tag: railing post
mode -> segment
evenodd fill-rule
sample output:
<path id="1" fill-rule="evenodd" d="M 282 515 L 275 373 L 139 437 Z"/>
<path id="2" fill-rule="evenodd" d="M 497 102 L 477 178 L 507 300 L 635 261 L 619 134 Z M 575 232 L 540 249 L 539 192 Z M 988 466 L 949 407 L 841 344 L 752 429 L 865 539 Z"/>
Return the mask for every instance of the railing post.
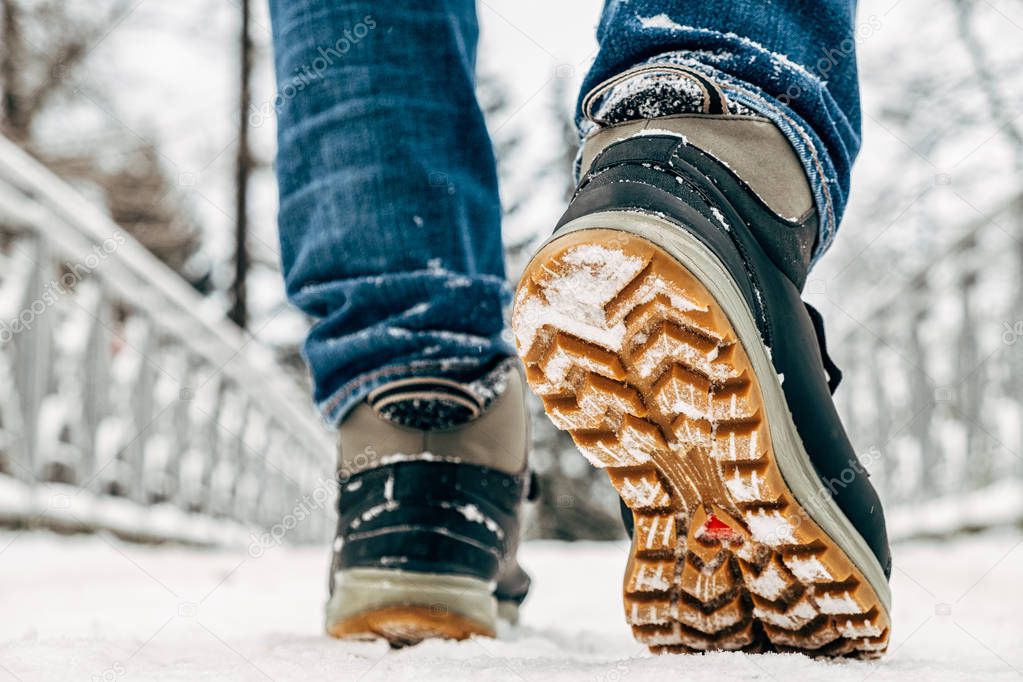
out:
<path id="1" fill-rule="evenodd" d="M 157 343 L 157 333 L 149 320 L 145 320 L 140 344 L 138 348 L 139 360 L 132 382 L 131 393 L 132 436 L 125 449 L 125 461 L 129 478 L 125 483 L 127 496 L 139 503 L 147 503 L 144 478 L 146 451 L 154 417 L 154 401 L 155 371 L 152 365 L 152 360 Z"/>
<path id="2" fill-rule="evenodd" d="M 1011 354 L 1013 372 L 1012 377 L 1011 394 L 1015 403 L 1017 419 L 1016 430 L 1019 435 L 1015 444 L 1014 455 L 1015 464 L 1012 468 L 1012 472 L 1017 479 L 1023 480 L 1023 338 L 1017 338 L 1015 342 L 1017 346 Z M 1016 255 L 1017 281 L 1015 296 L 1012 300 L 1010 314 L 1011 325 L 1015 328 L 1017 319 L 1023 327 L 1023 239 L 1016 238 Z M 1023 236 L 1023 207 L 1021 207 L 1020 215 L 1017 220 L 1017 224 L 1020 228 L 1019 233 Z"/>
<path id="3" fill-rule="evenodd" d="M 87 480 L 91 478 L 96 469 L 96 451 L 98 434 L 102 420 L 110 413 L 110 346 L 111 340 L 109 330 L 110 323 L 109 304 L 102 286 L 99 282 L 93 282 L 96 294 L 89 309 L 90 323 L 83 364 L 83 393 L 81 426 L 83 431 L 79 436 L 84 455 L 78 475 L 80 480 Z"/>
<path id="4" fill-rule="evenodd" d="M 28 376 L 17 360 L 19 351 L 24 346 L 17 341 L 17 330 L 13 326 L 20 313 L 20 308 L 12 306 L 1 312 L 4 316 L 2 322 L 10 326 L 0 344 L 0 421 L 0 455 L 3 459 L 0 463 L 0 470 L 27 483 L 33 483 L 35 478 L 29 441 L 32 423 L 25 417 L 24 410 L 27 399 L 22 390 Z M 15 301 L 17 306 L 29 298 L 25 290 L 30 287 L 36 268 L 35 261 L 21 254 L 2 254 L 8 267 L 3 274 L 4 301 Z M 15 251 L 23 237 L 11 237 L 10 250 Z"/>
<path id="5" fill-rule="evenodd" d="M 220 435 L 220 421 L 223 411 L 224 398 L 227 393 L 227 387 L 226 382 L 215 378 L 215 400 L 213 411 L 208 414 L 208 420 L 204 425 L 204 435 L 201 442 L 200 449 L 206 456 L 203 461 L 203 468 L 201 478 L 199 505 L 197 511 L 209 514 L 213 509 L 213 478 L 223 454 Z"/>
<path id="6" fill-rule="evenodd" d="M 39 417 L 41 405 L 52 384 L 52 361 L 53 355 L 52 316 L 46 314 L 42 299 L 49 262 L 49 250 L 43 238 L 33 237 L 29 254 L 25 254 L 33 263 L 21 303 L 20 311 L 29 321 L 29 325 L 15 336 L 16 370 L 16 381 L 21 397 L 21 410 L 25 426 L 24 432 L 26 461 L 24 463 L 34 479 L 39 473 Z"/>
<path id="7" fill-rule="evenodd" d="M 182 486 L 182 479 L 181 463 L 183 455 L 191 451 L 196 435 L 193 428 L 192 415 L 193 415 L 194 389 L 191 384 L 196 370 L 196 361 L 187 350 L 181 349 L 182 359 L 180 363 L 181 377 L 176 383 L 178 395 L 171 398 L 174 402 L 170 417 L 170 434 L 172 455 L 166 466 L 165 473 L 165 495 L 168 502 L 179 499 Z"/>

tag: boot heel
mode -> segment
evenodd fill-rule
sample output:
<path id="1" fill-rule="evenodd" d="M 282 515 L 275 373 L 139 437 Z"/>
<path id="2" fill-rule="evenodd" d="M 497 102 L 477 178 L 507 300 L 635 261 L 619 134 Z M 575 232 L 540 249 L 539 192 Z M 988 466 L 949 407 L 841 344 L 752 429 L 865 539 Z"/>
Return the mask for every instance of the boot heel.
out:
<path id="1" fill-rule="evenodd" d="M 476 635 L 495 637 L 498 606 L 490 585 L 485 581 L 468 576 L 416 572 L 391 569 L 353 568 L 335 572 L 335 590 L 326 607 L 326 631 L 332 636 L 340 638 L 369 639 L 384 638 L 394 647 L 412 645 L 430 637 L 460 640 Z"/>

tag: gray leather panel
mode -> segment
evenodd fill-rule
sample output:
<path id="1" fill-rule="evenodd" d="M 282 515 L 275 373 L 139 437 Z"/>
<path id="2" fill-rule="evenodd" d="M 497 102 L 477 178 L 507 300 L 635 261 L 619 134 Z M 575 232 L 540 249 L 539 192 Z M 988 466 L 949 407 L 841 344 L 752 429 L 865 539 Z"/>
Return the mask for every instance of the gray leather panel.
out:
<path id="1" fill-rule="evenodd" d="M 767 119 L 747 116 L 684 114 L 674 116 L 633 121 L 598 129 L 584 141 L 581 161 L 584 174 L 600 151 L 616 141 L 641 133 L 648 134 L 661 130 L 683 135 L 689 143 L 721 160 L 734 172 L 778 215 L 789 220 L 802 220 L 814 207 L 813 196 L 802 165 L 794 149 L 778 128 Z"/>
<path id="2" fill-rule="evenodd" d="M 353 409 L 339 429 L 339 467 L 347 476 L 380 465 L 389 455 L 416 455 L 428 452 L 440 458 L 453 459 L 490 467 L 512 474 L 518 474 L 525 469 L 529 440 L 529 431 L 525 403 L 524 383 L 520 372 L 516 369 L 509 373 L 506 390 L 489 407 L 487 411 L 476 419 L 452 429 L 426 432 L 400 426 L 381 417 L 366 402 Z"/>

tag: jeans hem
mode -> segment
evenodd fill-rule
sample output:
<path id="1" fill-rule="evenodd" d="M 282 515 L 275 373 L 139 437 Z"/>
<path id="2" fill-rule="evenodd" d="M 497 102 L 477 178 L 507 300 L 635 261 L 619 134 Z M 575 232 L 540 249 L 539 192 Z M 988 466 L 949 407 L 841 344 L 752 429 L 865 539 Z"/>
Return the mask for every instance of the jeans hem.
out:
<path id="1" fill-rule="evenodd" d="M 433 359 L 425 360 L 421 359 L 388 366 L 361 375 L 345 384 L 335 391 L 326 399 L 318 403 L 318 407 L 326 423 L 331 427 L 336 427 L 344 420 L 348 413 L 377 388 L 391 382 L 407 378 L 428 376 L 446 378 L 463 379 L 467 373 L 491 367 L 514 356 L 506 352 L 501 352 L 490 356 Z"/>
<path id="2" fill-rule="evenodd" d="M 682 51 L 673 51 L 660 54 L 633 65 L 630 69 L 641 65 L 663 63 L 681 64 L 699 71 L 716 82 L 726 93 L 731 101 L 744 107 L 774 123 L 790 143 L 799 158 L 810 186 L 819 219 L 819 234 L 811 258 L 811 268 L 829 248 L 837 231 L 838 216 L 828 184 L 833 183 L 835 174 L 826 150 L 811 128 L 790 110 L 786 113 L 784 104 L 773 99 L 756 86 L 733 76 Z M 598 126 L 594 122 L 580 119 L 579 128 L 583 139 Z M 794 67 L 787 67 L 793 69 L 792 79 L 803 79 L 807 76 L 798 72 Z"/>

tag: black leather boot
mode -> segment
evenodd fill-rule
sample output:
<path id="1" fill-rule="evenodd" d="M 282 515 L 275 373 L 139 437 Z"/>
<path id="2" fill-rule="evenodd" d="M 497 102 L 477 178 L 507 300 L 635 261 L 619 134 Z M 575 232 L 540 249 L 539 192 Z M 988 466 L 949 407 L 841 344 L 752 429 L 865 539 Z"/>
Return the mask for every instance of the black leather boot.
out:
<path id="1" fill-rule="evenodd" d="M 514 621 L 530 581 L 516 561 L 522 507 L 531 494 L 531 477 L 527 468 L 528 430 L 521 374 L 510 360 L 477 382 L 425 378 L 397 381 L 379 388 L 347 417 L 340 430 L 340 510 L 326 617 L 326 630 L 335 637 L 384 638 L 396 647 L 435 637 L 461 639 L 474 635 L 494 636 L 498 616 Z"/>
<path id="2" fill-rule="evenodd" d="M 729 649 L 806 651 L 816 655 L 877 655 L 886 648 L 890 630 L 889 553 L 881 504 L 841 425 L 831 397 L 841 375 L 826 354 L 821 318 L 800 299 L 817 230 L 817 216 L 803 168 L 791 145 L 769 120 L 729 112 L 724 94 L 716 90 L 717 113 L 687 113 L 601 126 L 587 139 L 582 156 L 582 180 L 558 228 L 529 264 L 517 291 L 513 325 L 528 381 L 556 426 L 569 431 L 589 462 L 607 470 L 632 519 L 633 543 L 624 585 L 626 615 L 637 639 L 660 651 Z M 717 87 L 703 78 L 704 90 Z"/>

